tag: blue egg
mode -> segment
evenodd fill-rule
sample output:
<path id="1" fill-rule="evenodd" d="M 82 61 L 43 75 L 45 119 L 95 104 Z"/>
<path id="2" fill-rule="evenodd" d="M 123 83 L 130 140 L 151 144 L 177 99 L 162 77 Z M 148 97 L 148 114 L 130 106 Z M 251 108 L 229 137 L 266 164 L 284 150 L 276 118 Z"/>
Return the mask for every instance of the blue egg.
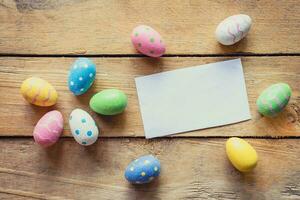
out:
<path id="1" fill-rule="evenodd" d="M 70 70 L 68 82 L 69 89 L 76 95 L 80 95 L 84 93 L 90 88 L 93 83 L 95 79 L 96 71 L 96 66 L 90 59 L 86 58 L 78 58 L 73 64 Z"/>
<path id="2" fill-rule="evenodd" d="M 135 184 L 141 184 L 148 183 L 154 179 L 155 178 L 159 176 L 160 172 L 161 169 L 159 160 L 152 155 L 146 155 L 138 158 L 130 163 L 127 167 L 125 171 L 125 177 L 130 183 Z"/>

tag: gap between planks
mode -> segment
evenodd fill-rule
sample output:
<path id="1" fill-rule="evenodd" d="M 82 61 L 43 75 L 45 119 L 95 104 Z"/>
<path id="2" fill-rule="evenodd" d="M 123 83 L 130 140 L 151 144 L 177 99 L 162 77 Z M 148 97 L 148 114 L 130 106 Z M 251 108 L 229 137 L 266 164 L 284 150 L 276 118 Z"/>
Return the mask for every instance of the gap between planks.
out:
<path id="1" fill-rule="evenodd" d="M 174 135 L 176 136 L 169 136 L 154 138 L 150 139 L 146 139 L 145 136 L 134 136 L 136 137 L 128 136 L 111 136 L 99 137 L 97 137 L 102 139 L 100 140 L 107 139 L 144 139 L 150 141 L 151 141 L 166 139 L 172 140 L 183 139 L 228 139 L 232 137 L 237 137 L 245 139 L 250 139 L 263 140 L 267 139 L 269 140 L 288 139 L 292 140 L 295 139 L 300 139 L 300 136 L 243 136 L 239 135 L 227 136 L 178 136 Z M 0 139 L 22 139 L 33 138 L 33 136 L 27 135 L 3 135 L 5 136 L 0 135 Z M 72 136 L 67 136 L 63 135 L 59 137 L 67 139 L 72 138 Z"/>
<path id="2" fill-rule="evenodd" d="M 127 57 L 132 58 L 149 57 L 141 54 L 18 54 L 4 53 L 0 53 L 0 57 L 43 57 L 48 58 L 59 57 L 71 57 L 69 58 L 78 57 L 96 57 L 109 58 L 113 58 L 117 57 L 122 58 L 122 57 L 126 58 Z M 249 52 L 245 53 L 241 52 L 239 53 L 235 53 L 215 54 L 168 54 L 161 56 L 164 57 L 235 57 L 239 56 L 244 57 L 278 57 L 283 56 L 281 57 L 288 56 L 300 56 L 300 53 L 253 53 Z"/>

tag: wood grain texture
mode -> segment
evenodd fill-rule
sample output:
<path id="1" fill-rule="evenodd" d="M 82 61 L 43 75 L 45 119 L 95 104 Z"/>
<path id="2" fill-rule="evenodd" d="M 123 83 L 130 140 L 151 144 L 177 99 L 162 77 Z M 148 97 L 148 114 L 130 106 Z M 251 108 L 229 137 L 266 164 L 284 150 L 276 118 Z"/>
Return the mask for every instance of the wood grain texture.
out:
<path id="1" fill-rule="evenodd" d="M 0 0 L 0 53 L 9 54 L 132 54 L 136 53 L 130 42 L 130 35 L 133 28 L 141 24 L 146 24 L 151 26 L 161 33 L 167 46 L 167 54 L 218 54 L 238 52 L 253 53 L 300 53 L 299 41 L 300 37 L 300 5 L 298 0 L 273 1 L 269 0 L 253 1 L 219 0 L 212 1 L 206 0 L 199 1 L 193 0 L 186 1 L 176 0 L 159 0 L 147 1 L 127 0 L 129 1 L 115 0 L 110 1 L 63 0 L 44 1 L 38 0 Z M 241 42 L 231 47 L 225 47 L 218 44 L 214 36 L 215 27 L 225 18 L 238 13 L 244 13 L 250 15 L 253 19 L 253 26 L 248 36 Z"/>
<path id="2" fill-rule="evenodd" d="M 0 92 L 2 96 L 0 100 L 0 135 L 5 136 L 31 136 L 33 128 L 42 115 L 48 111 L 54 109 L 60 110 L 63 114 L 65 121 L 65 127 L 64 136 L 71 136 L 67 120 L 69 115 L 74 108 L 81 108 L 88 111 L 102 128 L 101 136 L 105 137 L 132 136 L 143 136 L 144 134 L 135 85 L 134 78 L 139 76 L 191 66 L 230 59 L 225 57 L 217 58 L 163 58 L 159 60 L 147 58 L 92 58 L 97 66 L 97 74 L 95 83 L 87 93 L 76 98 L 68 89 L 67 84 L 68 70 L 75 58 L 11 58 L 5 57 L 0 59 Z M 252 117 L 252 120 L 245 122 L 227 126 L 191 132 L 179 135 L 180 136 L 266 136 L 275 137 L 300 136 L 300 87 L 299 83 L 300 77 L 300 69 L 299 67 L 300 57 L 242 57 L 245 77 Z M 293 91 L 292 97 L 286 109 L 277 117 L 272 119 L 263 117 L 257 112 L 255 103 L 257 98 L 263 89 L 276 82 L 285 82 L 289 84 Z M 49 108 L 44 108 L 33 106 L 26 102 L 20 94 L 20 86 L 23 80 L 31 76 L 37 76 L 49 81 L 58 90 L 59 96 L 57 105 Z M 125 113 L 116 116 L 110 117 L 101 116 L 94 113 L 89 109 L 89 101 L 93 94 L 107 88 L 118 88 L 124 91 L 128 95 L 129 103 Z"/>
<path id="3" fill-rule="evenodd" d="M 254 171 L 246 174 L 242 174 L 234 169 L 227 159 L 225 152 L 225 139 L 168 139 L 148 141 L 140 139 L 102 139 L 95 145 L 85 148 L 79 145 L 72 139 L 61 139 L 57 145 L 47 151 L 38 147 L 31 139 L 2 139 L 0 141 L 0 199 L 3 194 L 15 197 L 22 197 L 36 199 L 120 199 L 138 199 L 148 200 L 165 199 L 253 199 L 257 200 L 276 199 L 300 199 L 300 186 L 299 182 L 300 174 L 300 145 L 299 140 L 289 139 L 281 140 L 250 139 L 246 140 L 255 147 L 259 156 L 259 162 Z M 130 161 L 144 154 L 154 154 L 160 159 L 162 168 L 161 176 L 150 184 L 142 186 L 132 186 L 124 178 L 124 170 Z"/>

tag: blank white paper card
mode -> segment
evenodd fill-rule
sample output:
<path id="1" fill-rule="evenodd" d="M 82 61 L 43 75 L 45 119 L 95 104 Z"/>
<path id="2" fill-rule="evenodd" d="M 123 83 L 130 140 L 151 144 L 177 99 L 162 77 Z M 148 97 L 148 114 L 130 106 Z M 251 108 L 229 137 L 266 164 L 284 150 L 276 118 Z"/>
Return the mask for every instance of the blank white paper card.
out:
<path id="1" fill-rule="evenodd" d="M 245 121 L 251 119 L 242 65 L 240 58 L 226 61 L 197 66 L 191 67 L 135 78 L 140 107 L 146 138 L 151 138 L 164 136 L 172 134 L 213 127 Z"/>

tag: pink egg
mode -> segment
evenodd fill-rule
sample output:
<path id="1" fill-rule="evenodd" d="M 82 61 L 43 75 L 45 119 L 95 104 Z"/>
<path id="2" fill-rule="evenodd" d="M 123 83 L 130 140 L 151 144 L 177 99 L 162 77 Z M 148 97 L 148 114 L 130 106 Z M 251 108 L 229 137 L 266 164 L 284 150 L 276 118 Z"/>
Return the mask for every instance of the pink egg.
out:
<path id="1" fill-rule="evenodd" d="M 57 142 L 63 130 L 63 119 L 62 115 L 59 111 L 55 110 L 47 113 L 40 119 L 34 129 L 33 134 L 33 135 L 35 142 L 44 147 L 48 147 L 52 145 Z"/>
<path id="2" fill-rule="evenodd" d="M 143 25 L 142 25 L 135 27 L 131 35 L 131 39 L 134 46 L 141 53 L 151 57 L 158 57 L 162 56 L 165 52 L 165 46 L 159 33 L 149 26 Z"/>

